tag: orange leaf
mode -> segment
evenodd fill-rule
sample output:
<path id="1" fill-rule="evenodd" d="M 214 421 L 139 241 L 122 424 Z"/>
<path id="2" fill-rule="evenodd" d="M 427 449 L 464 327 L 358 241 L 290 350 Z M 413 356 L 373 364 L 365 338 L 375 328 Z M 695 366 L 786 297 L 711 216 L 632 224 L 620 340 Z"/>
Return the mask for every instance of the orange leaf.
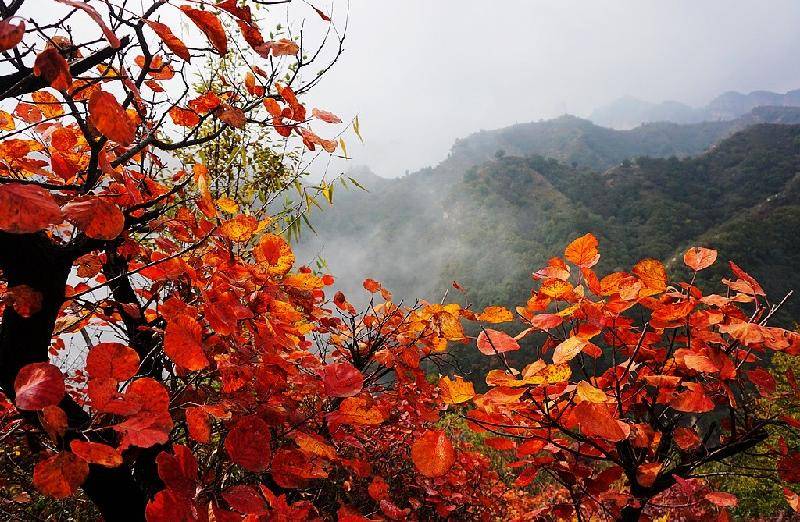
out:
<path id="1" fill-rule="evenodd" d="M 0 185 L 0 229 L 13 233 L 31 233 L 40 231 L 50 225 L 60 223 L 63 219 L 60 209 L 48 191 L 38 186 L 14 183 Z"/>
<path id="2" fill-rule="evenodd" d="M 16 128 L 14 120 L 12 115 L 5 111 L 0 110 L 0 130 L 10 131 Z"/>
<path id="3" fill-rule="evenodd" d="M 564 253 L 567 260 L 581 267 L 590 267 L 596 264 L 599 260 L 598 241 L 593 234 L 589 233 L 576 239 L 567 246 Z"/>
<path id="4" fill-rule="evenodd" d="M 451 442 L 443 430 L 427 430 L 420 438 L 416 440 L 412 446 L 411 451 L 412 460 L 419 472 L 428 477 L 434 478 L 446 474 L 451 468 L 455 461 L 455 452 Z"/>
<path id="5" fill-rule="evenodd" d="M 86 478 L 89 472 L 89 468 L 86 461 L 70 452 L 61 452 L 37 463 L 34 468 L 33 483 L 41 492 L 55 498 L 63 498 L 73 495 Z"/>
<path id="6" fill-rule="evenodd" d="M 649 463 L 641 464 L 636 471 L 636 481 L 643 487 L 648 488 L 652 486 L 657 478 L 664 464 L 657 462 Z"/>
<path id="7" fill-rule="evenodd" d="M 40 410 L 48 406 L 57 405 L 65 395 L 65 387 L 63 375 L 57 367 L 49 363 L 42 362 L 29 364 L 23 367 L 17 375 L 14 384 L 14 388 L 16 396 L 15 401 L 17 408 L 24 410 Z"/>
<path id="8" fill-rule="evenodd" d="M 175 36 L 167 25 L 147 20 L 147 24 L 173 53 L 185 61 L 190 62 L 191 57 L 188 49 L 182 40 Z"/>
<path id="9" fill-rule="evenodd" d="M 553 364 L 561 364 L 571 360 L 580 353 L 587 343 L 587 341 L 578 337 L 573 336 L 560 343 L 555 349 L 553 355 Z"/>
<path id="10" fill-rule="evenodd" d="M 117 449 L 102 443 L 89 442 L 78 440 L 73 440 L 70 444 L 70 448 L 77 456 L 90 463 L 99 465 L 110 468 L 119 467 L 122 463 L 122 455 Z"/>
<path id="11" fill-rule="evenodd" d="M 487 328 L 480 333 L 477 340 L 477 346 L 480 352 L 486 355 L 493 355 L 506 352 L 519 350 L 520 346 L 514 338 L 503 332 Z"/>
<path id="12" fill-rule="evenodd" d="M 175 125 L 189 127 L 196 126 L 200 121 L 199 116 L 192 110 L 191 110 L 176 106 L 170 109 L 169 112 L 170 117 Z"/>
<path id="13" fill-rule="evenodd" d="M 670 403 L 670 406 L 676 410 L 689 413 L 704 413 L 714 409 L 714 403 L 705 394 L 701 384 L 692 382 L 683 383 L 689 389 L 677 395 Z"/>
<path id="14" fill-rule="evenodd" d="M 633 267 L 632 272 L 641 280 L 643 287 L 639 293 L 639 297 L 644 297 L 660 293 L 666 290 L 666 286 L 667 278 L 665 269 L 663 265 L 660 261 L 653 259 L 644 259 L 638 263 Z"/>
<path id="15" fill-rule="evenodd" d="M 446 376 L 439 380 L 439 387 L 441 391 L 442 400 L 448 404 L 459 404 L 467 401 L 471 399 L 475 396 L 474 388 L 472 383 L 468 381 L 464 381 L 460 376 L 455 376 L 454 381 Z"/>
<path id="16" fill-rule="evenodd" d="M 122 382 L 134 376 L 138 370 L 140 359 L 135 350 L 123 344 L 119 343 L 108 342 L 99 344 L 90 349 L 87 358 L 85 370 L 89 377 L 94 379 L 103 378 L 111 378 L 118 382 Z"/>
<path id="17" fill-rule="evenodd" d="M 221 56 L 227 54 L 227 37 L 224 29 L 219 19 L 213 13 L 196 9 L 183 5 L 180 8 L 184 13 L 206 36 L 212 45 Z"/>
<path id="18" fill-rule="evenodd" d="M 255 258 L 259 263 L 268 267 L 267 269 L 270 274 L 282 275 L 290 270 L 295 260 L 295 256 L 287 242 L 282 237 L 272 234 L 264 234 L 254 249 L 254 254 Z"/>
<path id="19" fill-rule="evenodd" d="M 100 197 L 91 197 L 72 200 L 62 208 L 65 217 L 83 231 L 86 236 L 94 239 L 107 240 L 114 239 L 122 233 L 125 225 L 125 217 L 121 210 L 114 204 Z"/>
<path id="20" fill-rule="evenodd" d="M 59 91 L 66 91 L 72 86 L 72 78 L 68 64 L 56 47 L 49 47 L 37 55 L 34 64 L 33 71 L 35 76 L 39 76 L 53 88 Z"/>
<path id="21" fill-rule="evenodd" d="M 605 405 L 588 402 L 581 402 L 573 410 L 572 415 L 584 434 L 589 436 L 598 437 L 613 442 L 618 442 L 627 438 L 630 431 L 630 427 L 613 417 L 609 412 Z"/>
<path id="22" fill-rule="evenodd" d="M 483 322 L 496 323 L 508 322 L 513 320 L 513 315 L 510 311 L 503 307 L 497 306 L 491 306 L 486 308 L 485 308 L 483 312 L 477 316 L 478 320 Z"/>
<path id="23" fill-rule="evenodd" d="M 64 111 L 62 105 L 54 95 L 49 92 L 44 90 L 40 90 L 31 94 L 32 98 L 46 118 L 55 118 L 63 115 Z"/>
<path id="24" fill-rule="evenodd" d="M 312 111 L 312 115 L 316 118 L 328 123 L 341 123 L 341 119 L 333 113 L 315 108 Z"/>
<path id="25" fill-rule="evenodd" d="M 684 263 L 690 268 L 695 271 L 699 271 L 709 267 L 716 261 L 718 251 L 702 247 L 691 247 L 684 253 Z"/>
<path id="26" fill-rule="evenodd" d="M 271 50 L 273 56 L 285 56 L 296 55 L 299 51 L 299 46 L 291 40 L 283 38 L 277 41 L 271 41 L 264 44 L 267 49 Z"/>
<path id="27" fill-rule="evenodd" d="M 246 123 L 246 114 L 240 109 L 227 104 L 222 104 L 215 113 L 218 118 L 232 127 L 237 128 L 242 128 Z"/>
<path id="28" fill-rule="evenodd" d="M 791 508 L 796 512 L 800 512 L 800 495 L 799 495 L 788 488 L 784 488 L 783 492 L 788 503 Z"/>
<path id="29" fill-rule="evenodd" d="M 135 135 L 136 129 L 129 118 L 126 112 L 111 93 L 99 90 L 91 95 L 88 105 L 89 111 L 89 121 L 93 125 L 106 137 L 122 145 L 128 145 L 133 142 Z"/>
<path id="30" fill-rule="evenodd" d="M 738 500 L 736 496 L 729 493 L 721 492 L 712 492 L 705 495 L 705 499 L 719 507 L 734 507 L 738 505 Z"/>
<path id="31" fill-rule="evenodd" d="M 168 321 L 164 339 L 164 351 L 169 358 L 179 366 L 188 370 L 193 371 L 204 369 L 209 365 L 209 361 L 205 355 L 202 343 L 202 327 L 196 319 L 185 314 L 180 314 Z"/>
<path id="32" fill-rule="evenodd" d="M 237 242 L 245 242 L 250 240 L 258 228 L 259 222 L 255 217 L 243 214 L 239 214 L 233 218 L 223 223 L 220 227 L 220 232 L 232 241 Z M 219 204 L 219 199 L 217 203 Z"/>

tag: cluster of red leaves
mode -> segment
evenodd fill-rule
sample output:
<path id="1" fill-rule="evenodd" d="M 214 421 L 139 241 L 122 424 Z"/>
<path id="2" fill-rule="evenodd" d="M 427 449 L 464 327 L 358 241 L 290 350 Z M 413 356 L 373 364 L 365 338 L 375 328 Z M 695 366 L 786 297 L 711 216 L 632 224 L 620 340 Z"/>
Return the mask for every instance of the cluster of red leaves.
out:
<path id="1" fill-rule="evenodd" d="M 771 351 L 800 355 L 800 334 L 766 325 L 774 311 L 758 282 L 731 261 L 734 278 L 722 280 L 728 289 L 727 295 L 704 295 L 692 282 L 669 285 L 664 265 L 650 258 L 637 263 L 630 272 L 616 272 L 601 278 L 591 268 L 599 261 L 598 241 L 589 233 L 568 245 L 563 258 L 554 258 L 532 276 L 540 283 L 524 306 L 516 309 L 518 320 L 527 326 L 516 337 L 485 327 L 476 340 L 481 353 L 505 359 L 504 353 L 522 349 L 523 339 L 536 341 L 534 361 L 521 370 L 492 370 L 485 378 L 490 391 L 478 395 L 463 381 L 446 379 L 441 384 L 447 402 L 473 404 L 467 415 L 473 428 L 499 436 L 490 445 L 516 455 L 517 486 L 527 486 L 538 476 L 547 476 L 563 485 L 568 494 L 560 508 L 567 517 L 579 504 L 584 514 L 615 518 L 626 509 L 645 510 L 650 499 L 676 485 L 687 488 L 685 479 L 699 467 L 760 443 L 768 426 L 800 426 L 800 420 L 786 416 L 779 419 L 758 417 L 757 400 L 776 397 L 776 384 L 768 363 Z M 696 246 L 686 252 L 684 263 L 695 274 L 715 263 L 717 252 Z M 473 319 L 486 323 L 511 321 L 512 313 L 494 306 Z M 709 493 L 704 500 L 722 509 L 735 505 L 735 497 L 724 493 Z M 796 483 L 798 477 L 787 472 L 781 479 Z M 796 454 L 784 448 L 784 460 Z M 799 392 L 796 386 L 790 394 L 796 400 Z"/>

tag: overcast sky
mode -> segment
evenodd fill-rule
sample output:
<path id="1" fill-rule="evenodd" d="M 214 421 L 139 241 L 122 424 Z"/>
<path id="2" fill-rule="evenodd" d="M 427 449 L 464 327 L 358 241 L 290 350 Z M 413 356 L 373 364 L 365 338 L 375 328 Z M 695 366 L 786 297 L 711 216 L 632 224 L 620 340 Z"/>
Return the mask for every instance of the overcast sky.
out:
<path id="1" fill-rule="evenodd" d="M 585 116 L 595 108 L 627 94 L 651 101 L 676 100 L 699 106 L 726 90 L 752 91 L 760 89 L 784 91 L 800 87 L 800 0 L 666 0 L 546 0 L 352 0 L 345 55 L 317 90 L 313 102 L 344 116 L 359 114 L 366 145 L 347 140 L 355 164 L 367 164 L 380 176 L 393 177 L 444 160 L 453 141 L 474 131 L 552 117 L 566 112 Z"/>

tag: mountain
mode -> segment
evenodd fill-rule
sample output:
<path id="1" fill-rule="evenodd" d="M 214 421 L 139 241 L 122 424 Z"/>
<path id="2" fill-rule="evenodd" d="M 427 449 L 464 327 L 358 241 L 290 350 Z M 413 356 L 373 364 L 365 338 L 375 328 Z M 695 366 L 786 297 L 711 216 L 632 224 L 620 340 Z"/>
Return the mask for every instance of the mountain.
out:
<path id="1" fill-rule="evenodd" d="M 398 179 L 380 179 L 366 191 L 338 192 L 335 206 L 312 217 L 318 236 L 308 236 L 296 247 L 301 260 L 320 254 L 327 260 L 340 288 L 356 302 L 364 293 L 360 286 L 363 276 L 381 280 L 400 300 L 418 297 L 439 301 L 454 279 L 469 290 L 468 299 L 477 306 L 520 303 L 525 301 L 531 284 L 530 273 L 579 234 L 591 231 L 601 239 L 601 271 L 627 268 L 644 256 L 656 256 L 678 271 L 680 254 L 688 245 L 701 244 L 719 249 L 721 260 L 733 259 L 761 279 L 773 298 L 790 287 L 800 289 L 800 246 L 787 231 L 800 225 L 800 125 L 752 123 L 769 119 L 800 124 L 800 111 L 777 107 L 755 111 L 735 121 L 686 125 L 648 124 L 626 132 L 608 129 L 571 117 L 483 132 L 457 141 L 447 159 L 438 165 Z M 800 316 L 797 300 L 789 305 L 783 318 Z M 726 271 L 723 262 L 709 275 L 720 276 Z"/>
<path id="2" fill-rule="evenodd" d="M 733 91 L 727 92 L 717 97 L 705 106 L 695 108 L 679 102 L 669 101 L 658 103 L 646 102 L 630 96 L 623 97 L 593 111 L 589 119 L 599 125 L 617 129 L 630 129 L 646 123 L 657 122 L 670 122 L 682 124 L 697 123 L 707 121 L 723 121 L 736 119 L 759 107 L 765 106 L 786 107 L 800 107 L 800 90 L 794 90 L 786 93 L 778 93 L 767 91 L 756 91 L 746 94 Z"/>

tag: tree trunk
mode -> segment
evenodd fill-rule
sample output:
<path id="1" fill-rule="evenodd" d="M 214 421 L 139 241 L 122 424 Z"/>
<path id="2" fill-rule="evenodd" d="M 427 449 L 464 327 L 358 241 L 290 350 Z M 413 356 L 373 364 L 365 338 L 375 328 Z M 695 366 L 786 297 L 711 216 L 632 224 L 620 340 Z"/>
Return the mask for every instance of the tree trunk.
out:
<path id="1" fill-rule="evenodd" d="M 15 398 L 14 381 L 19 370 L 27 364 L 50 361 L 48 351 L 50 347 L 58 313 L 64 302 L 67 279 L 73 263 L 73 254 L 55 246 L 45 234 L 11 234 L 0 232 L 0 267 L 9 287 L 27 285 L 42 294 L 42 305 L 39 311 L 27 318 L 18 315 L 11 306 L 6 306 L 0 327 L 0 387 L 11 400 Z M 125 465 L 112 469 L 91 464 L 89 474 L 83 486 L 84 493 L 93 501 L 106 521 L 129 520 L 144 520 L 145 496 L 135 481 L 130 467 Z M 89 421 L 89 415 L 68 396 L 59 404 L 67 414 L 71 430 L 79 429 Z M 38 422 L 36 414 L 25 415 L 28 422 Z M 68 434 L 65 444 L 71 439 Z"/>

